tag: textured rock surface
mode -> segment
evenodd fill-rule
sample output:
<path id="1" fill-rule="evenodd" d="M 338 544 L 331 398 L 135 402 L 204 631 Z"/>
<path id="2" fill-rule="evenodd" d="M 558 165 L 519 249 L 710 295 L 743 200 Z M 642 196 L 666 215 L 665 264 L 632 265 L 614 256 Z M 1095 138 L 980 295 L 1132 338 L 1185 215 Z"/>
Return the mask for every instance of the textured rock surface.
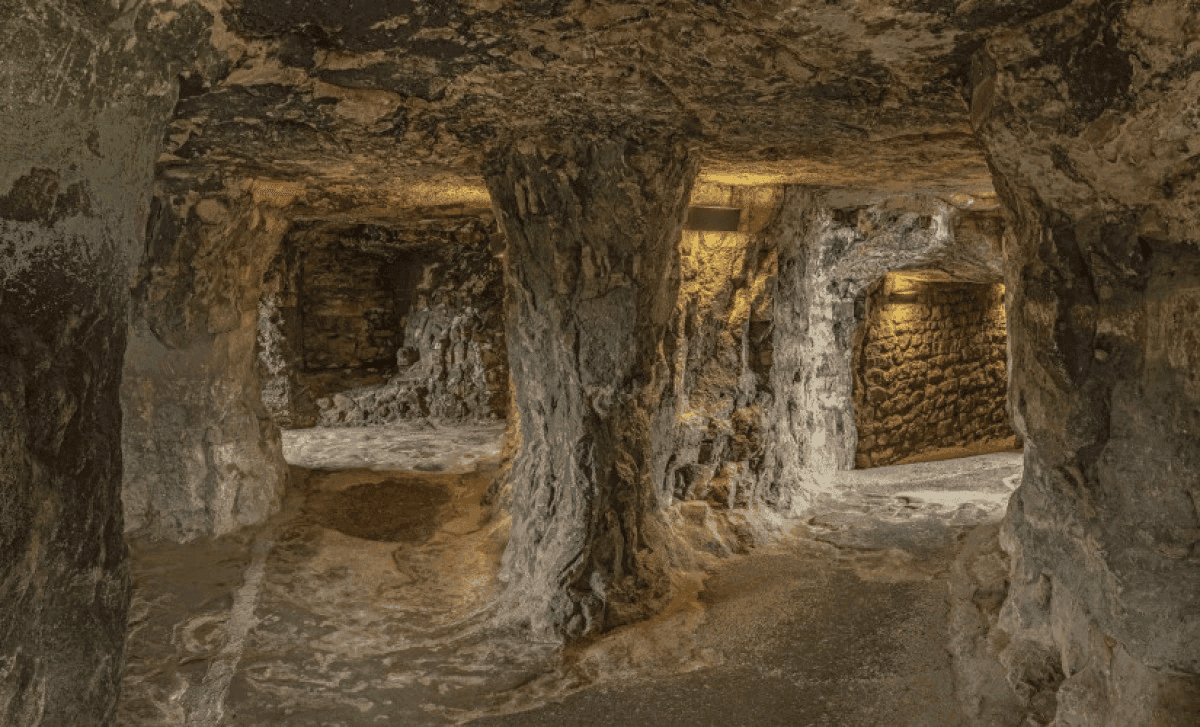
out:
<path id="1" fill-rule="evenodd" d="M 203 12 L 193 7 L 164 15 L 157 6 L 5 2 L 0 3 L 0 36 L 5 53 L 0 65 L 0 723 L 7 725 L 95 724 L 110 721 L 116 706 L 129 595 L 125 545 L 122 538 L 119 380 L 125 333 L 129 275 L 140 251 L 158 142 L 173 101 L 173 75 L 195 61 L 196 35 L 204 26 Z"/>
<path id="2" fill-rule="evenodd" d="M 854 409 L 857 434 L 856 467 L 882 466 L 940 449 L 987 446 L 1014 446 L 1013 433 L 1007 412 L 1007 340 L 1004 316 L 1004 297 L 1001 285 L 938 283 L 890 275 L 867 291 L 865 318 L 855 339 Z"/>
<path id="3" fill-rule="evenodd" d="M 769 405 L 770 335 L 776 252 L 767 245 L 761 231 L 775 213 L 781 191 L 771 187 L 729 187 L 704 183 L 693 190 L 692 205 L 716 205 L 741 209 L 741 228 L 735 232 L 684 231 L 680 242 L 681 278 L 678 307 L 675 394 L 679 405 L 674 450 L 669 461 L 667 477 L 674 497 L 680 500 L 706 500 L 719 507 L 741 507 L 764 499 L 758 475 L 763 457 L 761 435 L 764 408 Z"/>
<path id="4" fill-rule="evenodd" d="M 686 127 L 717 175 L 750 173 L 790 182 L 991 196 L 989 173 L 971 133 L 960 90 L 968 84 L 969 56 L 995 27 L 1018 23 L 1047 9 L 1041 0 L 1007 0 L 992 3 L 778 0 L 600 2 L 596 0 L 449 0 L 445 2 L 349 0 L 336 8 L 316 3 L 206 0 L 224 6 L 214 36 L 226 63 L 186 77 L 185 94 L 167 138 L 163 164 L 174 173 L 196 175 L 223 168 L 252 176 L 321 180 L 307 185 L 306 204 L 316 211 L 338 210 L 351 198 L 383 215 L 424 195 L 419 185 L 392 183 L 441 173 L 447 186 L 477 185 L 487 144 L 506 131 L 589 130 L 578 119 L 605 118 L 621 123 L 632 111 L 647 123 Z"/>
<path id="5" fill-rule="evenodd" d="M 258 315 L 256 349 L 262 402 L 272 420 L 283 429 L 309 427 L 317 424 L 318 412 L 312 393 L 301 379 L 304 366 L 299 276 L 301 268 L 298 247 L 291 243 L 291 236 L 285 234 L 277 254 L 264 275 L 262 296 L 258 303 Z"/>
<path id="6" fill-rule="evenodd" d="M 604 721 L 624 725 L 868 725 L 1016 727 L 1018 722 L 965 719 L 955 695 L 956 678 L 947 631 L 947 576 L 966 530 L 983 521 L 994 528 L 1021 468 L 1019 455 L 1006 453 L 948 461 L 836 473 L 839 496 L 823 498 L 789 537 L 718 565 L 687 609 L 670 613 L 580 648 L 583 664 L 602 677 L 615 672 L 615 683 L 577 693 L 521 714 L 479 720 L 480 727 L 550 727 L 594 724 L 600 714 Z M 678 651 L 711 655 L 707 663 L 686 662 L 668 673 L 636 671 L 646 661 Z M 612 648 L 622 641 L 631 645 L 630 653 Z"/>
<path id="7" fill-rule="evenodd" d="M 504 519 L 493 520 L 478 501 L 500 446 L 501 426 L 470 424 L 428 429 L 415 425 L 284 431 L 287 457 L 325 471 L 298 474 L 281 517 L 266 526 L 180 545 L 133 539 L 133 615 L 118 723 L 123 727 L 226 723 L 445 726 L 483 716 L 482 725 L 626 725 L 745 724 L 960 725 L 946 633 L 946 575 L 961 531 L 977 522 L 998 520 L 1022 463 L 1012 454 L 845 473 L 847 498 L 822 503 L 806 523 L 792 523 L 795 534 L 743 557 L 725 558 L 703 584 L 694 579 L 661 615 L 563 651 L 515 632 L 491 629 L 482 617 L 501 597 L 497 576 L 506 533 Z M 424 533 L 353 532 L 353 528 L 402 522 L 430 498 L 445 502 L 432 517 L 418 521 Z M 420 462 L 439 472 L 396 472 Z M 687 503 L 693 513 L 705 511 L 704 503 Z"/>
<path id="8" fill-rule="evenodd" d="M 495 255 L 504 245 L 491 214 L 434 218 L 389 225 L 306 224 L 292 230 L 268 274 L 268 289 L 260 306 L 259 355 L 264 377 L 264 401 L 273 419 L 283 427 L 376 424 L 420 418 L 461 421 L 504 417 L 508 402 L 508 367 L 504 338 L 502 265 Z"/>
<path id="9" fill-rule="evenodd" d="M 136 255 L 157 151 L 159 206 L 138 285 L 125 399 L 129 525 L 176 539 L 231 528 L 271 512 L 283 477 L 276 432 L 259 403 L 254 348 L 259 319 L 287 321 L 282 308 L 258 310 L 261 276 L 286 225 L 298 220 L 359 224 L 486 207 L 485 175 L 510 239 L 508 340 L 514 359 L 514 538 L 505 566 L 512 614 L 541 633 L 575 637 L 650 613 L 667 595 L 659 510 L 674 495 L 735 504 L 746 494 L 785 508 L 810 506 L 853 461 L 857 433 L 851 412 L 852 344 L 861 293 L 885 271 L 916 266 L 977 283 L 999 280 L 993 175 L 1008 213 L 1003 275 L 1010 309 L 1012 419 L 1027 441 L 1025 479 L 1000 534 L 1011 581 L 1004 604 L 962 605 L 978 626 L 961 653 L 994 647 L 1015 700 L 1037 721 L 1076 725 L 1198 722 L 1200 593 L 1199 270 L 1200 13 L 1192 0 L 911 0 L 631 0 L 447 0 L 108 2 L 0 0 L 0 145 L 1 272 L 0 344 L 0 613 L 17 615 L 0 622 L 0 720 L 67 724 L 110 715 L 122 600 L 116 393 L 130 257 Z M 805 186 L 783 192 L 779 217 L 758 237 L 695 240 L 695 286 L 679 304 L 676 236 L 689 182 L 701 158 L 710 182 Z M 415 326 L 416 348 L 446 341 L 457 386 L 491 365 L 469 351 L 476 324 L 460 324 L 451 306 Z M 998 686 L 985 658 L 962 671 L 984 690 Z M 346 398 L 345 411 L 376 411 L 372 394 Z M 723 282 L 699 265 L 707 256 L 735 276 Z M 997 573 L 965 570 L 989 593 Z M 202 58 L 191 51 L 208 24 L 212 36 Z M 995 545 L 981 536 L 976 553 L 991 564 Z"/>
<path id="10" fill-rule="evenodd" d="M 950 271 L 977 279 L 991 279 L 999 262 L 998 240 L 969 233 L 960 245 L 954 230 L 961 228 L 962 212 L 935 199 L 919 197 L 881 199 L 801 188 L 789 188 L 784 194 L 779 214 L 766 232 L 778 253 L 778 275 L 775 283 L 770 384 L 773 396 L 764 436 L 766 456 L 762 476 L 791 496 L 790 507 L 802 507 L 813 492 L 831 486 L 831 473 L 854 467 L 857 436 L 853 403 L 853 349 L 857 325 L 856 302 L 872 284 L 890 271 L 919 268 L 944 276 Z M 990 249 L 994 254 L 990 260 L 984 252 Z"/>
<path id="11" fill-rule="evenodd" d="M 999 619 L 1001 658 L 1024 697 L 1057 690 L 1058 725 L 1191 724 L 1200 719 L 1200 621 L 1195 605 L 1200 588 L 1200 517 L 1196 473 L 1200 467 L 1199 300 L 1200 254 L 1197 244 L 1200 199 L 1197 46 L 1200 12 L 1193 3 L 1166 1 L 1118 3 L 1078 2 L 990 41 L 976 63 L 972 115 L 1014 223 L 1006 251 L 1013 400 L 1017 424 L 1026 436 L 1026 469 L 1002 530 L 1002 543 L 1013 559 L 1010 590 Z M 1062 674 L 1050 675 L 1042 664 L 1054 664 Z"/>
<path id="12" fill-rule="evenodd" d="M 969 723 L 999 727 L 1027 725 L 1026 718 L 1031 717 L 1043 723 L 1054 710 L 1046 708 L 1053 703 L 1043 698 L 1033 705 L 1028 694 L 1020 697 L 1009 684 L 1005 669 L 996 658 L 995 646 L 991 641 L 1009 586 L 1010 559 L 1001 547 L 998 539 L 999 523 L 988 523 L 966 534 L 961 549 L 950 570 L 950 649 L 953 654 L 957 694 Z M 1046 674 L 1062 678 L 1051 659 L 1042 663 Z"/>
<path id="13" fill-rule="evenodd" d="M 287 473 L 280 446 L 279 433 L 261 403 L 256 353 L 256 341 L 263 276 L 288 226 L 273 205 L 257 203 L 255 195 L 234 193 L 175 202 L 157 196 L 148 226 L 147 253 L 138 275 L 122 386 L 125 528 L 151 536 L 185 541 L 204 534 L 217 535 L 263 520 L 278 508 Z"/>
<path id="14" fill-rule="evenodd" d="M 489 160 L 488 183 L 507 241 L 507 336 L 521 444 L 512 466 L 513 526 L 503 570 L 512 619 L 529 623 L 536 634 L 573 636 L 603 630 L 655 611 L 669 595 L 660 507 L 667 496 L 665 470 L 677 407 L 670 386 L 674 339 L 670 332 L 679 290 L 679 236 L 697 164 L 675 138 L 641 130 L 642 139 L 617 129 L 596 137 L 513 142 Z"/>

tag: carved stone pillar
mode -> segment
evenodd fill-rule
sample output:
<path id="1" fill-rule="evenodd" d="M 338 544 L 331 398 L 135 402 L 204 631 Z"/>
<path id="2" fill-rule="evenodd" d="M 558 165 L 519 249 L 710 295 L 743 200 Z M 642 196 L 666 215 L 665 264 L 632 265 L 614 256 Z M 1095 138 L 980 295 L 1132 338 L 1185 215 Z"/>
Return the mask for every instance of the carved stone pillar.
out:
<path id="1" fill-rule="evenodd" d="M 674 333 L 669 330 L 679 288 L 679 237 L 697 164 L 681 144 L 669 137 L 635 139 L 618 136 L 515 143 L 491 155 L 485 172 L 493 203 L 508 241 L 506 281 L 508 289 L 507 341 L 522 443 L 513 466 L 513 530 L 503 569 L 515 618 L 528 622 L 536 633 L 569 637 L 603 630 L 653 612 L 669 594 L 669 583 L 664 568 L 658 507 L 668 492 L 664 474 L 675 414 L 671 385 Z"/>
<path id="2" fill-rule="evenodd" d="M 1002 529 L 1002 543 L 1013 558 L 1012 584 L 1000 617 L 1002 656 L 1010 681 L 1026 698 L 1056 696 L 1058 724 L 1191 724 L 1200 714 L 1200 336 L 1200 114 L 1194 46 L 1200 13 L 1194 4 L 1168 1 L 1131 3 L 1078 2 L 990 40 L 975 60 L 972 119 L 994 170 L 996 185 L 1015 221 L 1006 252 L 1006 283 L 1010 297 L 1011 399 L 1025 438 L 1025 473 Z"/>

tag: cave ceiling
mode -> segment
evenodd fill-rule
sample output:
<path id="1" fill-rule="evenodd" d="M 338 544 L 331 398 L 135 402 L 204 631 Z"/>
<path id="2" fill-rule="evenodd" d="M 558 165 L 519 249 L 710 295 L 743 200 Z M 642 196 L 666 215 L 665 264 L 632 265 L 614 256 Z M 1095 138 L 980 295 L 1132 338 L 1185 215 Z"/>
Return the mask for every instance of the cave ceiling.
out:
<path id="1" fill-rule="evenodd" d="M 969 58 L 989 34 L 1052 8 L 1039 0 L 648 0 L 624 3 L 547 0 L 201 0 L 214 17 L 212 51 L 198 69 L 181 77 L 180 95 L 159 162 L 160 180 L 170 188 L 195 189 L 233 178 L 255 181 L 257 194 L 289 202 L 316 218 L 350 208 L 385 214 L 399 206 L 487 206 L 479 169 L 488 146 L 512 137 L 532 143 L 569 134 L 671 129 L 687 136 L 703 158 L 704 179 L 735 184 L 800 183 L 888 192 L 927 192 L 962 206 L 987 205 L 994 196 L 989 171 L 969 126 Z"/>

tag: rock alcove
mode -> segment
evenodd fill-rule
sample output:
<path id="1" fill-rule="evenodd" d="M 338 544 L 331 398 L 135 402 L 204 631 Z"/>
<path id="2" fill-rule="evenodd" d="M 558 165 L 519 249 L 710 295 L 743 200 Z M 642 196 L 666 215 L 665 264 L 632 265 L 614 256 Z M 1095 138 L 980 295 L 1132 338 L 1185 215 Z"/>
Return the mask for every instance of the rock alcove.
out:
<path id="1" fill-rule="evenodd" d="M 274 692 L 263 675 L 306 658 L 286 631 L 382 654 L 477 618 L 515 638 L 461 646 L 483 630 L 459 629 L 456 655 L 511 647 L 536 662 L 534 644 L 620 643 L 647 624 L 686 623 L 684 603 L 712 603 L 740 581 L 715 575 L 701 599 L 685 575 L 806 537 L 853 556 L 856 583 L 943 578 L 953 597 L 940 629 L 957 677 L 935 720 L 1048 725 L 1194 724 L 1200 716 L 1200 341 L 1200 108 L 1200 11 L 1187 0 L 942 2 L 370 1 L 278 3 L 254 0 L 106 3 L 13 1 L 0 14 L 6 50 L 0 85 L 0 723 L 19 725 L 146 723 L 213 724 L 312 717 L 334 707 Z M 953 447 L 1007 440 L 1025 447 L 1002 520 L 962 519 L 935 569 L 912 538 L 829 504 L 877 494 L 890 465 L 943 445 L 916 433 L 954 434 Z M 389 478 L 371 465 L 440 477 L 445 497 L 420 499 L 437 526 L 405 549 L 322 525 L 319 515 L 368 509 Z M 339 469 L 299 465 L 298 431 L 358 447 Z M 169 628 L 167 583 L 225 610 L 190 613 L 190 628 Z M 440 704 L 445 720 L 533 706 L 515 695 L 501 707 L 478 696 Z M 469 694 L 469 681 L 425 679 L 367 688 L 375 710 L 400 686 Z M 370 436 L 362 424 L 408 428 L 408 450 Z M 821 700 L 780 689 L 780 711 Z M 166 672 L 149 667 L 164 644 L 179 648 Z M 701 647 L 678 664 L 718 668 Z M 323 613 L 338 639 L 297 615 Z M 891 516 L 922 504 L 911 492 Z"/>

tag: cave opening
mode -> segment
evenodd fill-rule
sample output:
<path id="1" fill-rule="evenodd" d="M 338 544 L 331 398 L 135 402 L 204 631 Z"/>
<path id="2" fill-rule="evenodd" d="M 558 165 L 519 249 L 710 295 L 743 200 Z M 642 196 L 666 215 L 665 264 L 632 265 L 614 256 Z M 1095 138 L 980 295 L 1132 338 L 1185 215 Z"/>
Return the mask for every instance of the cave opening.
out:
<path id="1" fill-rule="evenodd" d="M 887 273 L 858 296 L 855 303 L 856 332 L 853 345 L 853 403 L 857 440 L 854 466 L 859 469 L 940 460 L 1017 449 L 1022 445 L 1008 414 L 1007 334 L 1003 284 L 956 280 L 938 270 L 907 270 Z"/>
<path id="2" fill-rule="evenodd" d="M 507 354 L 504 346 L 502 265 L 495 257 L 499 232 L 487 214 L 378 224 L 303 223 L 290 230 L 265 276 L 258 323 L 258 355 L 264 403 L 275 422 L 285 429 L 315 425 L 379 424 L 427 417 L 451 421 L 505 419 L 508 402 Z"/>

